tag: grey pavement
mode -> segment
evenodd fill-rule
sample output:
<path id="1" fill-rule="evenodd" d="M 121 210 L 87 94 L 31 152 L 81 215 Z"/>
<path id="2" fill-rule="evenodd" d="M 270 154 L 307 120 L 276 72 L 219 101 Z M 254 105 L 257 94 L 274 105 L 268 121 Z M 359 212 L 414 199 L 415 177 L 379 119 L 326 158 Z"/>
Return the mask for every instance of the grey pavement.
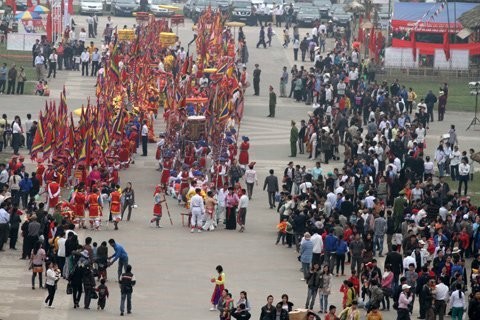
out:
<path id="1" fill-rule="evenodd" d="M 127 249 L 137 282 L 133 296 L 133 314 L 127 317 L 138 319 L 218 319 L 218 313 L 208 311 L 213 289 L 209 279 L 215 274 L 215 265 L 222 264 L 226 273 L 226 286 L 237 300 L 241 290 L 247 291 L 253 310 L 253 318 L 258 318 L 260 307 L 265 304 L 267 295 L 272 293 L 277 303 L 283 293 L 287 293 L 296 307 L 303 307 L 306 297 L 306 284 L 302 282 L 295 250 L 275 245 L 278 215 L 269 209 L 266 194 L 260 190 L 268 169 L 273 168 L 279 174 L 288 162 L 290 121 L 304 119 L 311 107 L 296 103 L 289 99 L 279 98 L 275 119 L 266 118 L 268 106 L 268 85 L 273 85 L 278 94 L 278 85 L 281 69 L 285 64 L 289 69 L 293 62 L 293 49 L 282 49 L 282 39 L 276 36 L 270 49 L 255 49 L 259 28 L 247 27 L 245 31 L 250 52 L 249 71 L 255 63 L 259 63 L 262 70 L 260 97 L 254 97 L 252 88 L 247 90 L 245 116 L 241 124 L 240 135 L 249 135 L 251 144 L 250 158 L 257 163 L 256 169 L 259 174 L 259 186 L 254 188 L 254 195 L 248 210 L 245 233 L 223 230 L 191 234 L 188 229 L 181 225 L 181 213 L 186 211 L 170 199 L 168 204 L 173 226 L 169 223 L 166 209 L 162 221 L 162 229 L 150 228 L 148 222 L 152 215 L 153 202 L 152 195 L 154 187 L 159 181 L 159 173 L 154 170 L 157 166 L 154 156 L 155 146 L 150 144 L 148 158 L 138 157 L 135 165 L 121 172 L 121 184 L 131 181 L 136 192 L 138 208 L 134 210 L 132 221 L 120 223 L 120 231 L 113 231 L 111 227 L 97 232 L 80 230 L 80 240 L 90 235 L 97 243 L 113 237 Z M 92 310 L 74 309 L 70 296 L 65 294 L 66 281 L 60 281 L 54 303 L 55 309 L 45 309 L 42 304 L 47 292 L 40 290 L 31 291 L 30 276 L 25 261 L 19 260 L 19 252 L 8 251 L 0 254 L 0 319 L 22 320 L 39 319 L 113 319 L 119 316 L 119 287 L 115 281 L 116 265 L 109 268 L 109 287 L 111 295 L 105 311 L 96 311 L 96 302 L 92 303 Z M 75 109 L 86 103 L 87 96 L 94 96 L 94 79 L 86 77 L 82 78 L 78 72 L 63 72 L 58 73 L 57 79 L 51 81 L 52 98 L 58 99 L 58 95 L 65 82 L 69 107 Z M 442 133 L 447 133 L 450 123 L 457 124 L 461 148 L 473 147 L 480 150 L 478 131 L 465 132 L 465 128 L 473 117 L 472 113 L 448 112 L 445 122 L 431 125 L 427 139 L 428 151 L 433 154 L 433 149 Z M 45 98 L 32 96 L 16 97 L 0 96 L 0 113 L 6 112 L 11 119 L 16 113 L 23 117 L 29 112 L 35 116 L 43 108 Z M 334 278 L 329 303 L 340 307 L 342 299 L 339 288 L 344 277 Z M 191 22 L 186 20 L 186 25 L 178 30 L 183 43 L 191 41 Z M 313 168 L 313 162 L 303 155 L 293 161 Z M 134 19 L 114 17 L 114 21 L 120 25 L 135 23 Z M 324 167 L 325 172 L 341 166 L 340 162 L 332 162 Z M 160 115 L 155 125 L 157 132 L 165 126 Z M 384 318 L 389 320 L 396 318 L 394 311 L 384 312 Z M 104 25 L 105 17 L 100 17 L 100 27 Z M 80 17 L 76 23 L 84 23 L 84 17 Z M 282 35 L 281 28 L 276 28 L 277 35 Z M 315 311 L 320 307 L 316 300 Z M 301 30 L 302 35 L 310 30 Z"/>

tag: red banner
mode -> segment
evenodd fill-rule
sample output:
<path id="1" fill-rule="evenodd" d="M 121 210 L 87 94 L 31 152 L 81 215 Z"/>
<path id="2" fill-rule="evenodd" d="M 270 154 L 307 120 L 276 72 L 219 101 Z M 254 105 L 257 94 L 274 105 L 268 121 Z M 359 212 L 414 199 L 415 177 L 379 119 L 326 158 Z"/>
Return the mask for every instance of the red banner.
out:
<path id="1" fill-rule="evenodd" d="M 435 49 L 444 49 L 444 43 L 431 43 L 415 42 L 417 51 L 419 49 L 419 53 L 423 55 L 434 55 Z M 464 43 L 462 44 L 449 44 L 450 50 L 469 50 L 470 56 L 475 55 L 480 55 L 480 43 Z M 412 41 L 393 38 L 392 41 L 392 47 L 397 48 L 411 48 L 413 49 L 412 45 Z"/>

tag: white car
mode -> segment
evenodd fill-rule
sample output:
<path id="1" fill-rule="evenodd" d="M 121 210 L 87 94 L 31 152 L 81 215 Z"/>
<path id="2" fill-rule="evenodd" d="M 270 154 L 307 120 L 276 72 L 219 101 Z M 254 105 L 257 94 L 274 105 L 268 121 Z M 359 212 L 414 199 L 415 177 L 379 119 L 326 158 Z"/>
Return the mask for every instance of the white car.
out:
<path id="1" fill-rule="evenodd" d="M 172 5 L 170 0 L 151 0 L 151 2 L 149 5 L 149 9 L 151 13 L 158 17 L 167 17 L 172 15 L 175 14 L 175 10 L 168 9 L 161 7 L 164 5 Z"/>
<path id="2" fill-rule="evenodd" d="M 81 0 L 80 3 L 80 13 L 83 14 L 89 14 L 94 13 L 98 15 L 102 15 L 103 13 L 103 0 Z"/>

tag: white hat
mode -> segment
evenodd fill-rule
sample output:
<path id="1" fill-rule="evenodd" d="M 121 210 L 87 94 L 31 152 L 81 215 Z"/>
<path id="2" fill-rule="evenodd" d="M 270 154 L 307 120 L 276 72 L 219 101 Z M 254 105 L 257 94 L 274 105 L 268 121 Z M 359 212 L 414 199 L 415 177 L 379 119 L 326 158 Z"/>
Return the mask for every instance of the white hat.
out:
<path id="1" fill-rule="evenodd" d="M 81 253 L 81 255 L 85 257 L 85 258 L 89 258 L 89 252 L 87 250 L 83 250 Z"/>
<path id="2" fill-rule="evenodd" d="M 407 284 L 403 284 L 402 286 L 402 290 L 409 289 L 412 287 Z"/>
<path id="3" fill-rule="evenodd" d="M 461 252 L 461 251 L 458 247 L 454 247 L 452 253 L 452 254 L 456 254 Z"/>
<path id="4" fill-rule="evenodd" d="M 468 214 L 464 214 L 463 217 L 464 220 L 468 220 L 469 218 Z"/>
<path id="5" fill-rule="evenodd" d="M 425 242 L 422 240 L 421 239 L 418 243 L 423 246 L 424 244 L 425 246 Z"/>

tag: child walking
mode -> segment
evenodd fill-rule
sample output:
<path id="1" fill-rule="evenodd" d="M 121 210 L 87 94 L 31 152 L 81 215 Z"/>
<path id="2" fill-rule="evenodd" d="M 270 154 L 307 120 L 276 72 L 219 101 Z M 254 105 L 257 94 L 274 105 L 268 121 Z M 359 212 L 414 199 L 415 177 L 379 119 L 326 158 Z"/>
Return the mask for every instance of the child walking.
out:
<path id="1" fill-rule="evenodd" d="M 286 218 L 282 220 L 277 226 L 278 233 L 276 243 L 275 243 L 277 246 L 280 241 L 281 238 L 282 242 L 282 245 L 285 245 L 286 232 L 287 224 L 287 220 Z"/>
<path id="2" fill-rule="evenodd" d="M 106 281 L 103 277 L 100 281 L 100 285 L 96 288 L 96 290 L 98 293 L 98 301 L 97 310 L 104 310 L 106 304 L 106 300 L 109 296 L 109 292 L 108 288 L 105 284 Z"/>

